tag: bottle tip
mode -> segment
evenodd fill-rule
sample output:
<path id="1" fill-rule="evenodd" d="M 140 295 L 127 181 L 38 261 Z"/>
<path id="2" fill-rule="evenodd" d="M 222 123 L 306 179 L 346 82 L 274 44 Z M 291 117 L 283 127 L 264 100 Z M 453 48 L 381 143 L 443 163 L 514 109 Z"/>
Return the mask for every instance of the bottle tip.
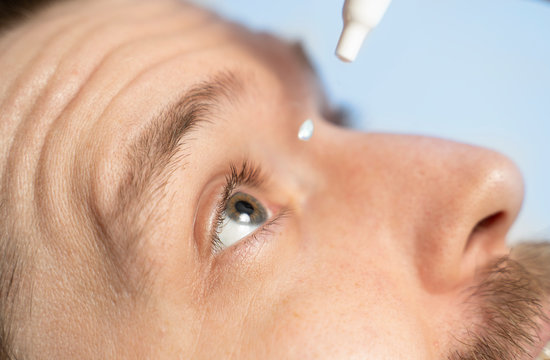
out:
<path id="1" fill-rule="evenodd" d="M 336 49 L 336 54 L 342 61 L 346 62 L 350 62 L 354 61 L 364 41 L 364 40 L 370 29 L 362 24 L 356 21 L 352 21 L 345 24 Z"/>

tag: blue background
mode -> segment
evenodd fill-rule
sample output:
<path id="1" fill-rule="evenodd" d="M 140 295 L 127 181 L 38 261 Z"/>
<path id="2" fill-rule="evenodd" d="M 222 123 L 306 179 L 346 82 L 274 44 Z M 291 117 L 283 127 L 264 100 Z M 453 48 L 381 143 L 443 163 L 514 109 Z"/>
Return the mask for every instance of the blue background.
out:
<path id="1" fill-rule="evenodd" d="M 550 88 L 550 1 L 538 0 L 393 0 L 382 22 L 369 36 L 355 63 L 345 65 L 334 56 L 334 50 L 342 27 L 341 12 L 343 0 L 202 0 L 197 2 L 211 7 L 227 17 L 245 24 L 254 29 L 270 31 L 290 40 L 301 40 L 313 59 L 333 99 L 350 107 L 356 127 L 369 131 L 384 131 L 432 135 L 484 146 L 500 151 L 513 159 L 523 172 L 526 184 L 526 197 L 521 214 L 511 233 L 511 243 L 526 238 L 550 238 Z"/>

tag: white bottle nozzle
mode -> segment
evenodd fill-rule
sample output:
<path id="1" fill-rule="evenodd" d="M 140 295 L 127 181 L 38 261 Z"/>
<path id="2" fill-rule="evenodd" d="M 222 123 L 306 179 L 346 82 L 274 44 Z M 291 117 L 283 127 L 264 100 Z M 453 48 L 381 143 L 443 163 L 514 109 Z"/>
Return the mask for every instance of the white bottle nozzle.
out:
<path id="1" fill-rule="evenodd" d="M 345 24 L 337 46 L 336 54 L 342 61 L 349 62 L 353 62 L 355 59 L 370 29 L 363 24 L 355 21 L 351 21 Z"/>
<path id="2" fill-rule="evenodd" d="M 336 50 L 336 55 L 342 60 L 348 62 L 354 61 L 367 35 L 380 21 L 389 5 L 390 0 L 346 0 L 344 5 L 343 12 L 344 27 Z"/>

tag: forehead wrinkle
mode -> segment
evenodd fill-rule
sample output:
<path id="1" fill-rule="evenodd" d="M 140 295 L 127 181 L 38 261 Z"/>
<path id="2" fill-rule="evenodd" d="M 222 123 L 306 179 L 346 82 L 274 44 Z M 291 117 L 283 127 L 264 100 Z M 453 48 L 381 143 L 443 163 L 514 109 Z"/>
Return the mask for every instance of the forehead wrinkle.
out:
<path id="1" fill-rule="evenodd" d="M 61 94 L 66 93 L 65 104 L 56 104 L 59 112 L 71 102 L 72 98 L 77 96 L 79 88 L 75 81 L 68 82 L 62 78 L 58 80 L 59 88 L 53 88 L 52 81 L 61 77 L 60 63 L 68 58 L 73 60 L 74 56 L 65 56 L 72 49 L 71 45 L 79 44 L 82 37 L 75 36 L 73 29 L 81 29 L 86 37 L 86 27 L 82 28 L 81 23 L 90 17 L 83 14 L 79 17 L 71 16 L 72 22 L 64 23 L 61 28 L 51 34 L 37 50 L 20 73 L 15 75 L 17 79 L 10 85 L 9 92 L 13 95 L 6 97 L 2 103 L 2 108 L 7 109 L 0 117 L 10 118 L 10 121 L 3 119 L 3 124 L 9 129 L 3 129 L 6 134 L 16 133 L 3 142 L 2 153 L 6 153 L 13 143 L 18 143 L 28 133 L 46 132 L 42 128 L 49 121 L 53 121 L 57 116 L 46 106 L 54 103 L 48 103 L 44 97 L 49 94 L 53 101 L 63 98 Z M 38 108 L 50 116 L 42 114 L 34 117 L 31 115 L 37 112 Z M 90 24 L 98 23 L 98 19 L 91 19 Z M 70 90 L 69 83 L 74 83 L 74 87 Z M 80 71 L 79 75 L 86 79 L 85 75 Z M 56 49 L 65 49 L 65 53 Z M 21 121 L 16 120 L 24 118 L 28 119 Z M 25 103 L 32 105 L 25 107 Z M 27 148 L 24 153 L 29 153 Z M 73 80 L 74 76 L 68 79 Z M 32 145 L 36 145 L 33 140 Z M 1 83 L 10 83 L 6 81 Z"/>
<path id="2" fill-rule="evenodd" d="M 12 95 L 5 98 L 1 105 L 1 109 L 6 109 L 0 115 L 2 122 L 9 129 L 3 129 L 7 138 L 5 142 L 3 140 L 2 153 L 6 152 L 13 153 L 13 144 L 22 141 L 19 139 L 24 139 L 29 129 L 36 129 L 36 124 L 31 124 L 31 119 L 25 119 L 37 105 L 37 99 L 44 90 L 53 75 L 57 65 L 49 60 L 49 54 L 45 53 L 44 45 L 29 62 L 22 72 L 11 85 L 8 90 Z M 63 29 L 52 35 L 48 40 L 48 43 L 58 42 L 63 35 Z M 37 121 L 45 122 L 45 118 L 38 117 Z M 31 106 L 24 106 L 29 103 Z"/>
<path id="3" fill-rule="evenodd" d="M 57 123 L 62 119 L 56 112 L 52 112 L 52 101 L 44 101 L 48 94 L 55 99 L 60 98 L 60 92 L 65 91 L 69 88 L 63 80 L 58 81 L 62 84 L 60 89 L 52 88 L 52 83 L 59 71 L 58 60 L 50 64 L 51 47 L 64 42 L 67 37 L 63 34 L 66 29 L 62 29 L 51 37 L 49 42 L 38 52 L 27 68 L 31 69 L 25 80 L 32 87 L 38 89 L 30 95 L 35 98 L 30 107 L 22 111 L 28 113 L 25 121 L 11 121 L 15 126 L 15 135 L 11 137 L 8 153 L 8 173 L 15 175 L 4 178 L 4 187 L 8 189 L 18 189 L 20 193 L 29 193 L 33 192 L 30 181 L 17 181 L 19 175 L 35 179 L 34 186 L 35 198 L 39 200 L 44 198 L 43 193 L 44 187 L 40 186 L 40 181 L 45 178 L 40 175 L 47 147 L 44 145 L 53 132 L 59 127 Z M 68 93 L 67 100 L 68 104 L 61 104 L 59 112 L 66 106 L 70 104 L 73 99 L 78 96 L 78 86 L 72 94 Z M 24 98 L 15 91 L 16 102 L 24 102 Z M 41 86 L 37 87 L 35 79 L 40 77 L 44 77 Z M 18 110 L 17 103 L 9 107 Z M 39 150 L 39 155 L 35 157 L 31 156 Z M 44 74 L 44 68 L 49 69 L 49 73 Z M 26 87 L 22 87 L 21 93 L 26 91 Z M 34 171 L 28 171 L 34 166 Z M 26 115 L 21 113 L 20 118 Z M 9 193 L 16 194 L 15 190 Z M 46 136 L 40 136 L 43 132 Z M 15 184 L 10 187 L 10 183 Z"/>
<path id="4" fill-rule="evenodd" d="M 133 38 L 128 41 L 121 43 L 105 52 L 97 64 L 86 79 L 79 93 L 89 92 L 94 94 L 93 87 L 101 88 L 104 94 L 109 85 L 115 85 L 116 87 L 111 94 L 106 95 L 107 103 L 103 104 L 98 104 L 99 98 L 94 98 L 93 108 L 99 107 L 103 109 L 96 118 L 101 117 L 117 96 L 134 83 L 143 75 L 156 70 L 155 69 L 172 60 L 187 53 L 196 51 L 198 49 L 186 49 L 184 54 L 179 47 L 171 46 L 169 51 L 163 58 L 151 60 L 153 58 L 148 55 L 149 51 L 143 51 L 149 48 L 153 49 L 158 39 L 163 39 L 171 42 L 173 38 L 167 38 L 162 34 L 147 35 L 145 40 L 141 33 L 138 38 Z M 136 61 L 137 64 L 135 69 L 128 70 L 128 63 L 124 60 L 128 59 L 129 54 L 134 54 L 136 53 L 143 54 L 142 61 Z M 125 72 L 132 73 L 122 82 L 118 79 L 111 79 L 106 86 L 104 77 L 113 78 L 109 74 L 121 72 L 123 66 Z M 182 38 L 180 35 L 174 35 L 174 38 Z M 136 48 L 136 45 L 143 45 L 142 47 Z"/>
<path id="5" fill-rule="evenodd" d="M 61 75 L 72 74 L 78 67 L 79 79 L 72 81 L 74 76 L 70 77 L 69 81 L 75 83 L 86 83 L 102 65 L 102 63 L 108 61 L 109 55 L 126 46 L 132 46 L 135 41 L 141 41 L 143 34 L 139 34 L 135 37 L 129 38 L 123 38 L 115 41 L 108 51 L 92 51 L 87 47 L 92 46 L 96 46 L 98 41 L 110 33 L 116 33 L 121 27 L 120 22 L 108 28 L 107 23 L 113 19 L 109 18 L 101 22 L 93 22 L 86 32 L 79 38 L 75 40 L 67 52 L 72 56 L 63 57 L 58 66 L 52 80 L 58 80 L 53 84 L 47 84 L 50 88 L 54 88 L 50 92 L 57 98 L 59 93 L 66 91 L 67 87 L 67 79 Z M 102 54 L 92 61 L 89 61 L 85 71 L 82 71 L 82 59 L 89 60 L 89 50 L 93 54 Z M 69 101 L 78 94 L 71 94 L 65 97 Z M 150 19 L 157 15 L 148 14 Z M 99 38 L 94 40 L 95 36 Z"/>
<path id="6" fill-rule="evenodd" d="M 54 57 L 62 59 L 66 51 L 52 51 L 53 46 L 59 44 L 60 48 L 67 50 L 70 43 L 74 43 L 75 39 L 67 44 L 63 44 L 68 39 L 74 38 L 76 30 L 82 30 L 82 24 L 98 22 L 98 18 L 91 18 L 88 14 L 80 14 L 69 16 L 67 22 L 61 22 L 60 26 L 56 25 L 52 25 L 53 31 L 46 37 L 39 42 L 39 46 L 29 48 L 35 51 L 28 51 L 28 44 L 24 50 L 28 57 L 28 62 L 22 61 L 25 67 L 21 68 L 21 72 L 11 71 L 15 80 L 14 82 L 6 81 L 8 84 L 12 84 L 12 87 L 8 89 L 7 93 L 13 93 L 13 88 L 19 83 L 21 78 L 32 80 L 43 70 L 38 65 L 45 62 L 44 60 L 50 60 L 53 52 Z M 28 37 L 40 36 L 43 30 L 41 28 L 42 23 L 39 23 L 35 26 L 40 26 L 40 32 L 32 27 L 33 24 L 28 24 Z M 16 38 L 14 42 L 14 46 L 25 40 Z M 28 80 L 23 83 L 33 82 Z M 4 57 L 9 58 L 9 54 Z M 31 85 L 36 86 L 36 84 Z"/>
<path id="7" fill-rule="evenodd" d="M 36 97 L 42 89 L 48 85 L 47 82 L 55 71 L 53 70 L 58 67 L 58 62 L 51 59 L 52 48 L 52 43 L 61 43 L 68 42 L 67 46 L 61 47 L 69 50 L 64 53 L 70 53 L 70 56 L 63 56 L 59 50 L 52 53 L 62 61 L 76 63 L 74 68 L 68 68 L 73 72 L 69 75 L 74 78 L 74 73 L 76 69 L 78 76 L 82 76 L 82 64 L 86 64 L 90 68 L 89 53 L 86 58 L 80 58 L 78 54 L 75 57 L 74 52 L 87 47 L 92 42 L 91 46 L 104 46 L 105 41 L 90 39 L 96 29 L 101 30 L 100 34 L 106 35 L 105 25 L 116 17 L 118 13 L 112 14 L 112 8 L 109 16 L 91 17 L 91 21 L 89 15 L 81 15 L 85 18 L 77 18 L 72 22 L 62 25 L 59 30 L 40 43 L 45 43 L 45 45 L 37 47 L 38 50 L 33 55 L 30 61 L 23 61 L 27 66 L 23 67 L 22 71 L 10 71 L 9 74 L 13 74 L 16 78 L 15 82 L 9 79 L 1 82 L 0 86 L 10 86 L 9 90 L 3 90 L 11 95 L 8 98 L 0 99 L 3 108 L 19 109 L 18 104 L 22 104 L 32 102 L 28 100 Z M 113 28 L 107 29 L 113 33 L 120 33 L 125 29 L 133 30 L 135 27 L 125 26 L 122 30 L 118 22 Z M 74 28 L 84 34 L 71 42 L 65 41 L 65 34 L 70 37 L 75 32 Z M 46 76 L 43 86 L 36 87 L 36 79 L 45 77 L 44 70 L 49 68 L 50 74 Z M 91 52 L 93 58 L 98 56 L 94 54 L 103 54 L 105 57 L 109 51 L 113 53 L 116 42 L 111 48 L 105 51 L 97 51 Z M 127 34 L 122 34 L 118 43 L 127 43 L 136 37 L 128 38 Z M 155 20 L 154 24 L 159 22 L 158 14 L 152 14 L 148 12 L 146 17 Z M 125 15 L 123 19 L 128 20 L 128 10 L 124 8 L 117 10 Z M 174 12 L 167 9 L 162 8 L 160 14 L 164 13 L 173 16 Z M 47 59 L 51 65 L 41 65 L 45 59 Z M 87 21 L 91 25 L 83 28 L 82 23 Z M 109 38 L 109 42 L 112 42 L 112 33 L 110 37 L 103 37 L 103 39 Z M 138 33 L 137 37 L 143 37 L 143 33 Z M 82 59 L 79 63 L 73 59 Z M 143 31 L 143 25 L 138 28 Z M 130 9 L 135 10 L 136 6 Z M 20 119 L 24 114 L 19 115 Z M 4 74 L 4 78 L 8 75 Z"/>

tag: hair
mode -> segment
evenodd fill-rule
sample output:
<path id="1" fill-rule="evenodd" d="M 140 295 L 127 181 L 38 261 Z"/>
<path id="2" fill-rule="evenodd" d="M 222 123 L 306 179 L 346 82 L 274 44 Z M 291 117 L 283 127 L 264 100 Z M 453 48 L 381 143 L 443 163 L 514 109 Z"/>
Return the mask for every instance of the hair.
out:
<path id="1" fill-rule="evenodd" d="M 514 247 L 509 255 L 498 259 L 480 273 L 482 282 L 468 290 L 472 292 L 468 301 L 471 313 L 475 313 L 480 320 L 465 322 L 465 331 L 467 338 L 455 338 L 463 347 L 460 351 L 456 351 L 448 356 L 447 360 L 512 360 L 522 358 L 527 355 L 527 351 L 533 347 L 539 339 L 538 332 L 542 323 L 549 321 L 544 309 L 546 299 L 550 293 L 550 270 L 548 266 L 550 258 L 550 245 L 547 240 L 539 243 L 534 242 L 519 244 Z"/>
<path id="2" fill-rule="evenodd" d="M 0 0 L 0 32 L 3 32 L 18 25 L 46 6 L 52 3 L 58 2 L 61 0 Z"/>

